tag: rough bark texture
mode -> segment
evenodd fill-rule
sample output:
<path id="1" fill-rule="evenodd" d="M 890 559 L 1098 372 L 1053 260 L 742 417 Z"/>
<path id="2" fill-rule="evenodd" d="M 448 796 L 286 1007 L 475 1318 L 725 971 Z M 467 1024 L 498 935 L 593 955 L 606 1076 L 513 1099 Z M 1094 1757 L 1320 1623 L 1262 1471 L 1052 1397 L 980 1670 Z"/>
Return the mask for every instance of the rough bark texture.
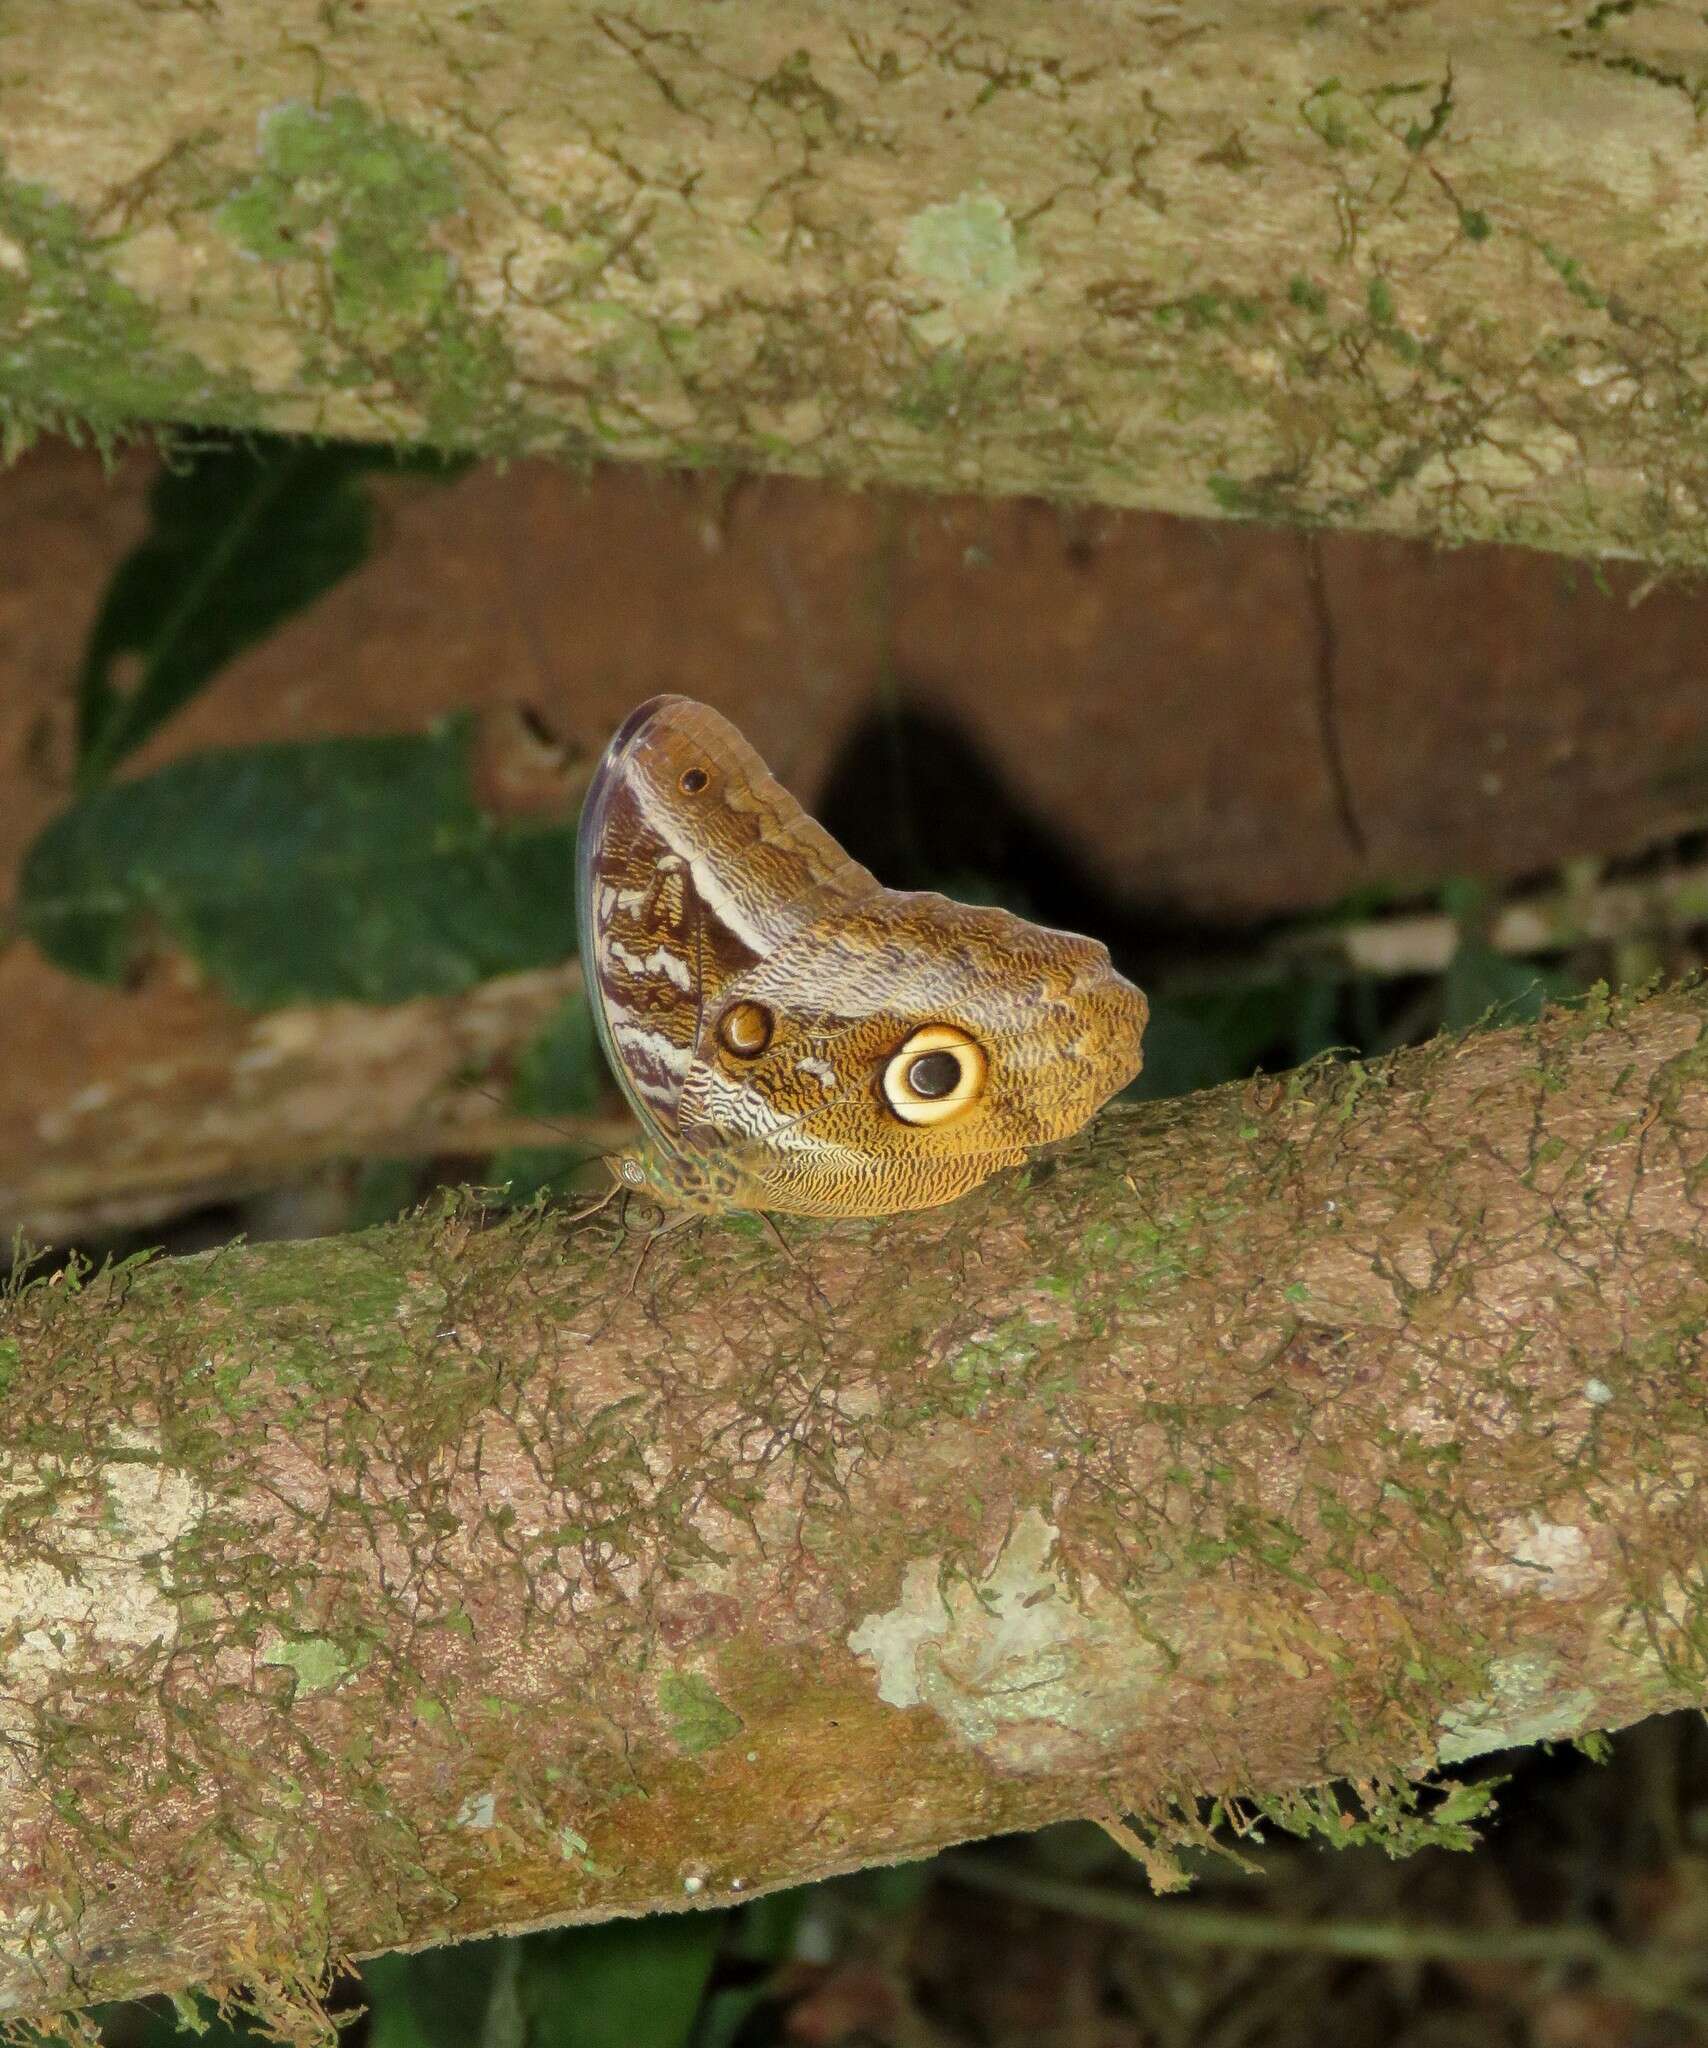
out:
<path id="1" fill-rule="evenodd" d="M 1167 1834 L 1213 1794 L 1339 1838 L 1416 1838 L 1404 1780 L 1506 1744 L 1569 1736 L 1703 1698 L 1706 995 L 1699 989 L 1434 1046 L 1378 1066 L 1329 1066 L 1104 1120 L 1068 1151 L 940 1213 L 791 1233 L 793 1260 L 751 1218 L 669 1235 L 635 1268 L 613 1220 L 439 1218 L 364 1236 L 163 1263 L 82 1286 L 38 1286 L 0 1311 L 0 1605 L 4 1634 L 4 1995 L 20 2015 L 187 1980 L 258 1981 L 286 2008 L 337 1955 L 550 1921 L 699 1904 L 1070 1814 L 1133 1811 Z"/>
<path id="2" fill-rule="evenodd" d="M 1371 885 L 1417 889 L 1469 872 L 1499 885 L 1579 856 L 1629 855 L 1693 828 L 1708 811 L 1708 625 L 1702 597 L 1671 587 L 1631 606 L 1640 571 L 1568 577 L 1555 559 L 1512 548 L 1445 552 L 1368 536 L 1301 536 L 1118 512 L 1069 519 L 1039 505 L 848 493 L 777 478 L 724 494 L 608 465 L 587 486 L 542 462 L 477 470 L 453 485 L 377 484 L 380 542 L 363 569 L 236 660 L 125 768 L 144 775 L 201 748 L 409 731 L 461 709 L 480 717 L 479 799 L 495 817 L 571 816 L 588 764 L 632 705 L 657 690 L 684 689 L 732 715 L 805 802 L 829 815 L 886 881 L 908 881 L 897 860 L 924 850 L 939 873 L 1056 875 L 1037 915 L 1113 939 L 1140 983 L 1211 927 L 1303 914 Z M 164 954 L 120 988 L 70 977 L 22 942 L 0 953 L 0 1228 L 68 1242 L 154 1220 L 365 1155 L 460 1155 L 545 1134 L 505 1125 L 493 1101 L 571 983 L 551 971 L 392 1008 L 306 1006 L 259 1016 L 240 1008 L 193 960 Z M 109 480 L 95 455 L 44 443 L 0 481 L 0 925 L 31 840 L 75 800 L 75 681 L 96 605 L 115 567 L 144 531 L 153 459 L 136 451 Z M 609 1125 L 575 1134 L 595 1149 L 614 1142 Z"/>
<path id="3" fill-rule="evenodd" d="M 149 418 L 261 424 L 480 448 L 626 456 L 1368 526 L 1698 564 L 1708 557 L 1702 277 L 1708 246 L 1699 143 L 1708 89 L 1708 31 L 1696 9 L 1518 0 L 1323 7 L 1310 0 L 1197 0 L 1188 8 L 924 4 L 614 8 L 540 0 L 370 8 L 337 0 L 226 0 L 216 6 L 12 0 L 0 17 L 0 366 L 13 438 L 60 419 L 110 432 Z"/>

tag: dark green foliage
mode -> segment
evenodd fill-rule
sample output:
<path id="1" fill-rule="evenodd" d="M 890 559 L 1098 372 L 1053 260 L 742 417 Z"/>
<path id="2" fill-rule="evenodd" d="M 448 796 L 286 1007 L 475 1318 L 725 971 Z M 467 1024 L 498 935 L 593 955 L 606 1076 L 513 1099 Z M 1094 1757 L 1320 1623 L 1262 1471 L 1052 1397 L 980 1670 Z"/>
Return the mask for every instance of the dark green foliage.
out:
<path id="1" fill-rule="evenodd" d="M 162 940 L 182 949 L 238 1001 L 255 1008 L 343 998 L 379 1003 L 458 991 L 492 976 L 547 965 L 574 952 L 571 826 L 501 826 L 478 810 L 470 787 L 466 727 L 458 722 L 424 736 L 367 738 L 211 751 L 178 761 L 152 777 L 97 789 L 47 828 L 24 858 L 19 921 L 47 955 L 69 972 L 116 983 Z"/>
<path id="2" fill-rule="evenodd" d="M 1461 881 L 1449 884 L 1443 891 L 1443 908 L 1459 922 L 1459 943 L 1442 982 L 1441 1023 L 1453 1030 L 1534 1021 L 1546 1003 L 1577 993 L 1583 978 L 1497 952 L 1488 942 L 1484 931 L 1491 906 L 1486 892 L 1476 884 Z"/>
<path id="3" fill-rule="evenodd" d="M 1302 977 L 1204 995 L 1154 996 L 1144 1042 L 1145 1064 L 1131 1093 L 1142 1098 L 1160 1098 L 1186 1093 L 1249 1074 L 1259 1062 L 1272 1069 L 1300 1064 L 1346 1039 L 1337 988 L 1331 981 Z"/>
<path id="4" fill-rule="evenodd" d="M 730 1931 L 729 1914 L 700 1912 L 603 1924 L 376 1959 L 363 1967 L 363 1981 L 372 2014 L 367 2048 L 467 2048 L 470 2043 L 503 2042 L 510 2048 L 683 2048 L 696 2039 L 696 2022 L 720 1943 Z"/>
<path id="5" fill-rule="evenodd" d="M 419 1190 L 420 1173 L 415 1163 L 400 1159 L 373 1159 L 361 1163 L 343 1227 L 351 1231 L 358 1231 L 397 1220 L 413 1207 Z"/>
<path id="6" fill-rule="evenodd" d="M 605 1076 L 605 1063 L 587 1002 L 579 992 L 566 1003 L 519 1057 L 508 1104 L 513 1110 L 540 1120 L 543 1138 L 548 1136 L 553 1118 L 587 1114 L 598 1108 Z M 487 1176 L 494 1187 L 507 1189 L 509 1202 L 524 1203 L 543 1193 L 564 1194 L 586 1161 L 586 1152 L 544 1142 L 537 1146 L 509 1147 L 494 1156 Z"/>
<path id="7" fill-rule="evenodd" d="M 543 1117 L 590 1112 L 598 1106 L 604 1062 L 587 999 L 578 993 L 566 1003 L 520 1056 L 511 1093 L 511 1105 L 519 1112 Z"/>
<path id="8" fill-rule="evenodd" d="M 81 787 L 90 788 L 203 688 L 233 657 L 310 603 L 367 559 L 373 512 L 361 480 L 375 470 L 449 474 L 446 464 L 397 456 L 387 450 L 275 440 L 252 445 L 212 444 L 182 454 L 156 482 L 151 496 L 152 530 L 112 577 L 78 679 L 78 771 Z M 121 662 L 135 673 L 122 681 Z"/>

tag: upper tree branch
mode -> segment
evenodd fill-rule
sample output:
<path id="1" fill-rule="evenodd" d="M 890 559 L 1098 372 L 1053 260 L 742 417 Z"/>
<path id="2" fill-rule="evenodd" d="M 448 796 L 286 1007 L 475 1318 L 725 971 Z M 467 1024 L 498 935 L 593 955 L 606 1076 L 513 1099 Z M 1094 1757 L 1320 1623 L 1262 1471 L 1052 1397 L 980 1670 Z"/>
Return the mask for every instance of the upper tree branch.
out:
<path id="1" fill-rule="evenodd" d="M 1306 11 L 1280 0 L 1126 14 L 1087 0 L 991 0 L 974 22 L 949 0 L 805 10 L 781 0 L 694 12 L 571 4 L 512 15 L 435 0 L 406 9 L 276 0 L 140 10 L 128 0 L 11 0 L 0 39 L 0 386 L 9 441 L 61 419 L 109 435 L 145 419 L 299 428 L 480 449 L 624 456 L 1404 530 L 1699 563 L 1708 555 L 1702 338 L 1684 315 L 1708 252 L 1692 179 L 1708 82 L 1708 35 L 1692 11 L 1586 7 L 1576 23 L 1549 0 L 1444 0 L 1426 9 Z"/>
<path id="2" fill-rule="evenodd" d="M 337 1955 L 546 1920 L 712 1902 L 982 1833 L 1090 1811 L 1182 1823 L 1206 1793 L 1267 1799 L 1342 1776 L 1377 1810 L 1398 1778 L 1502 1744 L 1570 1734 L 1702 1697 L 1707 994 L 1694 990 L 1298 1075 L 1107 1117 L 1085 1141 L 942 1212 L 835 1228 L 787 1224 L 792 1259 L 751 1218 L 672 1234 L 651 1247 L 631 1293 L 636 1241 L 599 1219 L 429 1220 L 363 1236 L 165 1261 L 82 1286 L 40 1285 L 0 1311 L 0 1608 L 3 1642 L 5 1996 L 29 2012 L 194 1979 L 302 1989 Z"/>

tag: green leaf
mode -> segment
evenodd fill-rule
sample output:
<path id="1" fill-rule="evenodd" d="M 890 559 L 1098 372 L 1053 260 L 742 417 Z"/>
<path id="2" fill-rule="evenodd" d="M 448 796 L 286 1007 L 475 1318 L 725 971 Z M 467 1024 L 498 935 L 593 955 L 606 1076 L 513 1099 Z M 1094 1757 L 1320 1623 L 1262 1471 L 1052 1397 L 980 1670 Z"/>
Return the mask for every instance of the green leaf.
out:
<path id="1" fill-rule="evenodd" d="M 374 1991 L 376 2023 L 370 2040 L 379 2048 L 477 2048 L 505 1942 L 499 1938 L 382 1959 L 378 1973 L 373 1963 L 363 1964 L 363 1980 Z"/>
<path id="2" fill-rule="evenodd" d="M 412 1159 L 369 1159 L 360 1165 L 342 1229 L 352 1232 L 395 1221 L 410 1210 L 418 1197 L 422 1176 L 420 1164 Z"/>
<path id="3" fill-rule="evenodd" d="M 692 2033 L 725 1922 L 723 1914 L 696 1912 L 561 1931 L 529 1941 L 524 1956 L 520 1991 L 529 2048 L 682 2048 Z"/>
<path id="4" fill-rule="evenodd" d="M 1571 976 L 1526 960 L 1508 958 L 1476 938 L 1463 938 L 1443 978 L 1443 1021 L 1448 1029 L 1461 1030 L 1484 1024 L 1492 1026 L 1534 1021 L 1546 1003 L 1573 991 Z"/>
<path id="5" fill-rule="evenodd" d="M 732 2048 L 757 2009 L 776 1995 L 766 1982 L 741 1987 L 732 1987 L 715 1992 L 707 1999 L 693 2038 L 693 2048 Z"/>
<path id="6" fill-rule="evenodd" d="M 78 771 L 80 787 L 92 788 L 239 653 L 360 565 L 369 552 L 372 519 L 361 478 L 372 470 L 399 466 L 388 450 L 279 441 L 251 445 L 211 444 L 162 472 L 151 493 L 152 530 L 114 574 L 86 651 L 78 691 Z M 134 672 L 121 687 L 119 664 Z"/>
<path id="7" fill-rule="evenodd" d="M 587 999 L 579 993 L 567 1001 L 519 1056 L 509 1100 L 514 1111 L 541 1119 L 543 1140 L 548 1140 L 552 1118 L 588 1113 L 598 1108 L 606 1066 Z M 487 1176 L 493 1186 L 507 1189 L 504 1201 L 520 1206 L 543 1194 L 563 1197 L 574 1191 L 588 1162 L 596 1155 L 585 1146 L 546 1143 L 506 1148 L 493 1156 Z"/>
<path id="8" fill-rule="evenodd" d="M 780 1963 L 793 1957 L 801 1920 L 815 1898 L 815 1887 L 799 1886 L 765 1895 L 744 1906 L 736 1916 L 728 1953 L 742 1960 L 757 1963 Z"/>
<path id="9" fill-rule="evenodd" d="M 579 993 L 566 1002 L 519 1056 L 511 1092 L 511 1105 L 518 1113 L 543 1117 L 590 1113 L 599 1105 L 605 1066 L 589 1002 Z"/>
<path id="10" fill-rule="evenodd" d="M 869 1868 L 833 1882 L 868 1910 L 885 1916 L 900 1916 L 915 1909 L 938 1880 L 932 1861 L 928 1859 Z"/>
<path id="11" fill-rule="evenodd" d="M 197 2048 L 263 2048 L 268 2036 L 237 2018 L 220 2019 L 215 2003 L 199 1994 L 180 1992 L 174 1996 L 103 2004 L 87 2010 L 86 2016 L 107 2040 L 125 2043 L 127 2048 Z M 62 2036 L 33 2033 L 25 2037 L 32 2047 L 48 2048 Z"/>
<path id="12" fill-rule="evenodd" d="M 521 1208 L 544 1196 L 560 1202 L 605 1191 L 599 1177 L 586 1171 L 598 1155 L 585 1146 L 506 1146 L 492 1155 L 483 1175 L 485 1185 L 496 1192 L 491 1199 L 500 1207 Z"/>
<path id="13" fill-rule="evenodd" d="M 1301 1063 L 1337 1041 L 1335 984 L 1302 976 L 1221 993 L 1154 997 L 1144 1045 L 1144 1065 L 1132 1092 L 1142 1099 L 1162 1099 L 1249 1075 L 1259 1060 L 1276 1067 Z"/>
<path id="14" fill-rule="evenodd" d="M 1572 992 L 1575 985 L 1567 973 L 1498 953 L 1484 937 L 1490 915 L 1489 900 L 1481 884 L 1458 879 L 1447 884 L 1442 891 L 1443 908 L 1459 925 L 1458 945 L 1442 980 L 1442 1020 L 1447 1029 L 1458 1030 L 1533 1021 L 1547 1002 Z"/>
<path id="15" fill-rule="evenodd" d="M 574 953 L 573 824 L 502 826 L 478 810 L 470 787 L 467 726 L 456 722 L 424 736 L 366 738 L 210 751 L 174 763 L 154 776 L 98 789 L 46 828 L 25 856 L 20 879 L 19 922 L 51 960 L 71 973 L 110 983 L 121 982 L 162 938 L 179 947 L 238 1001 L 256 1009 L 342 998 L 381 1003 L 459 991 L 484 979 L 549 964 Z"/>
<path id="16" fill-rule="evenodd" d="M 373 2031 L 371 2048 L 482 2048 L 482 2044 L 518 2042 L 525 2048 L 681 2048 L 691 2035 L 727 1915 L 697 1912 L 540 1933 L 514 1941 L 492 1940 L 390 1960 L 403 1966 L 376 1983 L 369 1964 L 363 1970 L 392 2031 Z M 416 2031 L 405 2031 L 391 2016 L 404 2001 Z"/>
<path id="17" fill-rule="evenodd" d="M 433 2048 L 432 2037 L 420 2026 L 411 1999 L 412 1956 L 393 1954 L 368 1959 L 360 1970 L 369 2015 L 364 2048 Z"/>

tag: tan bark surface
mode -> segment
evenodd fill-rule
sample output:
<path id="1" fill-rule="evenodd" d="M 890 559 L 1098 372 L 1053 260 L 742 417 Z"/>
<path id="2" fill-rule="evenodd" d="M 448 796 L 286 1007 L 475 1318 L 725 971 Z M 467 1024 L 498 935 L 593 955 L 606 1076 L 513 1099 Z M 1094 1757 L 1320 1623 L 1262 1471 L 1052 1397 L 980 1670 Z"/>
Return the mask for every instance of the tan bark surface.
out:
<path id="1" fill-rule="evenodd" d="M 290 0 L 138 8 L 125 0 L 12 0 L 0 25 L 0 368 L 14 437 L 59 418 L 110 431 L 149 417 L 264 425 L 586 458 L 608 455 L 1361 526 L 1698 564 L 1708 557 L 1699 290 L 1708 244 L 1699 126 L 1708 91 L 1708 28 L 1692 8 L 1443 0 L 1427 7 L 1218 0 L 1151 9 L 916 0 L 804 10 L 786 0 L 683 11 L 657 0 L 619 9 L 549 0 L 388 7 Z"/>
<path id="2" fill-rule="evenodd" d="M 572 810 L 589 762 L 635 701 L 664 688 L 702 696 L 732 715 L 807 802 L 818 806 L 855 748 L 882 751 L 884 808 L 923 827 L 940 804 L 943 771 L 888 740 L 902 714 L 959 734 L 988 791 L 964 793 L 944 862 L 1014 866 L 1013 830 L 1038 835 L 1132 938 L 1126 964 L 1145 982 L 1157 942 L 1191 946 L 1208 927 L 1303 913 L 1364 887 L 1474 873 L 1497 884 L 1584 855 L 1624 855 L 1667 840 L 1708 814 L 1708 701 L 1703 600 L 1674 587 L 1630 605 L 1640 578 L 1615 568 L 1605 586 L 1525 550 L 1434 551 L 1394 540 L 1324 536 L 1319 592 L 1300 536 L 1138 515 L 843 492 L 772 478 L 726 492 L 606 466 L 586 486 L 544 462 L 439 485 L 378 484 L 380 542 L 370 563 L 233 664 L 124 769 L 142 774 L 201 747 L 411 730 L 465 708 L 481 717 L 480 798 L 501 818 Z M 507 1124 L 491 1098 L 571 982 L 545 974 L 394 1010 L 310 1009 L 252 1017 L 168 956 L 123 990 L 71 980 L 19 943 L 0 952 L 0 1224 L 63 1240 L 157 1219 L 362 1155 L 461 1155 L 548 1134 Z M 144 531 L 151 460 L 133 454 L 109 482 L 95 456 L 44 445 L 0 478 L 0 906 L 33 837 L 73 799 L 74 683 L 97 603 L 115 564 Z M 609 1118 L 578 1134 L 593 1148 L 613 1141 Z M 1064 900 L 1054 914 L 1080 925 L 1095 913 Z"/>
<path id="3" fill-rule="evenodd" d="M 1342 1838 L 1363 1823 L 1407 1839 L 1403 1780 L 1432 1766 L 1703 1701 L 1705 999 L 1700 989 L 1336 1068 L 1108 1117 L 1061 1156 L 929 1215 L 791 1232 L 792 1258 L 748 1218 L 658 1241 L 639 1274 L 612 1221 L 427 1219 L 386 1232 L 161 1263 L 105 1281 L 39 1287 L 0 1310 L 0 1592 L 6 1806 L 0 1828 L 1 1983 L 15 2013 L 188 1981 L 258 1980 L 288 2003 L 339 1955 L 535 1923 L 703 1904 L 1068 1814 L 1133 1812 L 1168 1833 L 1218 1794 Z"/>

